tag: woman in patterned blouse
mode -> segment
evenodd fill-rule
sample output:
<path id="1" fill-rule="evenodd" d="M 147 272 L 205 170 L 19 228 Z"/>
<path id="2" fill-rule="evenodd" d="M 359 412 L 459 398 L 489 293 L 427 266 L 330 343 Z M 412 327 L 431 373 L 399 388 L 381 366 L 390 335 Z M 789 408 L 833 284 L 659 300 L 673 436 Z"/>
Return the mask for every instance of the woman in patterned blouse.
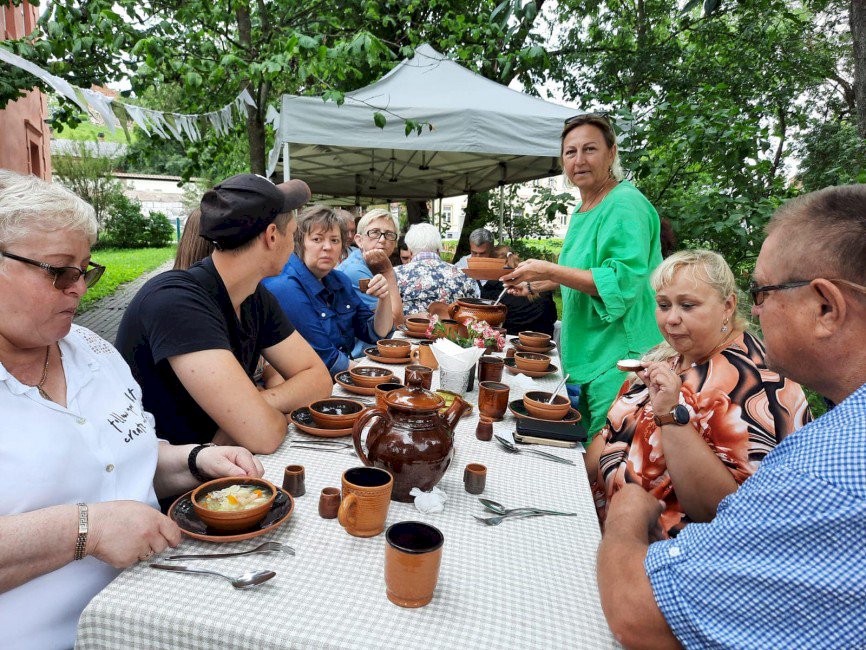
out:
<path id="1" fill-rule="evenodd" d="M 746 330 L 747 322 L 738 314 L 734 276 L 721 255 L 705 250 L 679 251 L 665 260 L 652 275 L 652 286 L 656 294 L 656 319 L 665 341 L 644 356 L 637 380 L 625 382 L 608 414 L 606 426 L 587 451 L 586 464 L 602 525 L 611 496 L 626 483 L 636 483 L 665 503 L 660 525 L 667 534 L 674 535 L 690 521 L 711 521 L 719 503 L 753 473 L 759 463 L 784 437 L 812 419 L 802 387 L 766 368 L 763 344 Z"/>

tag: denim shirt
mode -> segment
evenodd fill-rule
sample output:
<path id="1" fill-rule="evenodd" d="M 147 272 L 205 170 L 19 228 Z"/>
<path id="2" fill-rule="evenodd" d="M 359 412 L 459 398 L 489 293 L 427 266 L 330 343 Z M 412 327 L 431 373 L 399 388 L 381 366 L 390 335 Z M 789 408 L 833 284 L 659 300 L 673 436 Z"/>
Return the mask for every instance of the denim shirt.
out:
<path id="1" fill-rule="evenodd" d="M 277 299 L 294 326 L 321 357 L 332 376 L 347 369 L 356 337 L 374 344 L 379 338 L 374 329 L 375 314 L 364 302 L 359 299 L 346 275 L 335 269 L 319 280 L 312 274 L 297 255 L 293 254 L 279 275 L 264 280 L 263 284 Z"/>

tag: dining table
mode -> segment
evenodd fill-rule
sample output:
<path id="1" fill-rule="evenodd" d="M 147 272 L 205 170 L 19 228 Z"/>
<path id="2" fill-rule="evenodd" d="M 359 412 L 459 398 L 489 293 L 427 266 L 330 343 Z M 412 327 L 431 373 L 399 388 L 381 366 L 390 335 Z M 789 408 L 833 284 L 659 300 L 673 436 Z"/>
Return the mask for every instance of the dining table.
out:
<path id="1" fill-rule="evenodd" d="M 324 487 L 340 488 L 343 471 L 363 465 L 352 448 L 330 451 L 294 447 L 298 442 L 317 439 L 290 426 L 285 440 L 276 453 L 259 456 L 267 479 L 279 487 L 288 464 L 305 467 L 305 494 L 296 498 L 291 516 L 261 536 L 241 541 L 217 543 L 184 537 L 180 545 L 126 569 L 88 604 L 78 623 L 76 649 L 119 648 L 177 649 L 182 648 L 425 648 L 618 648 L 603 615 L 596 580 L 596 560 L 600 531 L 580 447 L 528 446 L 574 461 L 574 465 L 553 462 L 530 453 L 510 453 L 496 440 L 476 439 L 478 384 L 464 398 L 475 407 L 454 428 L 454 458 L 437 487 L 447 495 L 442 513 L 424 514 L 412 503 L 391 501 L 385 526 L 402 521 L 421 521 L 435 526 L 445 535 L 439 576 L 432 602 L 414 610 L 397 606 L 386 597 L 384 575 L 385 533 L 369 538 L 351 537 L 336 520 L 318 516 L 319 495 Z M 219 577 L 166 572 L 148 566 L 173 554 L 204 554 L 253 549 L 267 540 L 292 546 L 295 555 L 282 552 L 178 563 L 234 575 L 257 570 L 272 570 L 277 577 L 251 589 L 239 590 Z M 478 501 L 482 496 L 512 508 L 528 506 L 577 514 L 508 519 L 497 526 L 488 526 L 474 518 L 494 515 Z M 480 496 L 466 493 L 463 482 L 464 467 L 471 462 L 487 466 L 486 487 Z M 512 441 L 517 420 L 510 412 L 493 425 L 494 433 Z M 532 381 L 537 389 L 551 391 L 563 376 L 560 371 Z M 510 400 L 522 397 L 530 382 L 518 384 L 506 370 L 502 382 L 511 385 Z M 387 367 L 402 381 L 405 365 L 380 364 L 364 359 L 363 364 Z M 332 394 L 353 397 L 337 384 Z M 438 388 L 439 372 L 434 371 L 432 389 Z"/>

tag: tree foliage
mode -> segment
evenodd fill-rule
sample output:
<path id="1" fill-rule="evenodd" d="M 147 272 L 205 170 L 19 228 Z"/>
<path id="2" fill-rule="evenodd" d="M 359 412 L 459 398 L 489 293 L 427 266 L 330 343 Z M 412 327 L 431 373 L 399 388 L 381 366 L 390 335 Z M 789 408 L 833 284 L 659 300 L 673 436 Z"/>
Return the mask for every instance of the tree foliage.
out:
<path id="1" fill-rule="evenodd" d="M 67 155 L 56 155 L 52 157 L 53 174 L 63 184 L 93 206 L 98 224 L 102 226 L 109 212 L 109 208 L 122 192 L 121 184 L 113 177 L 116 160 L 103 151 L 103 145 L 98 141 L 75 141 L 72 146 L 73 150 Z"/>

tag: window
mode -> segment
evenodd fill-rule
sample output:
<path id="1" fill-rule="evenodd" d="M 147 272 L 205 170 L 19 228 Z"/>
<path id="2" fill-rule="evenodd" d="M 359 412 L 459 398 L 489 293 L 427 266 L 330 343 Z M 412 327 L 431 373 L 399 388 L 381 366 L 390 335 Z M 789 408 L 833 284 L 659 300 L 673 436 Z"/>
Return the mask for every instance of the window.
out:
<path id="1" fill-rule="evenodd" d="M 445 227 L 450 227 L 451 223 L 452 215 L 452 206 L 444 206 L 442 209 L 442 222 Z"/>

